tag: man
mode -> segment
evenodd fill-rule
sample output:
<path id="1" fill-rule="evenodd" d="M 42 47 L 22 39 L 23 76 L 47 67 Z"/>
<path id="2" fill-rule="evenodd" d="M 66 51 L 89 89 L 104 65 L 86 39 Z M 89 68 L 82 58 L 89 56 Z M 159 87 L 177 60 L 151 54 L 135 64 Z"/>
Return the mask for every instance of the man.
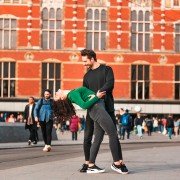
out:
<path id="1" fill-rule="evenodd" d="M 107 93 L 106 94 L 102 100 L 105 107 L 112 120 L 116 128 L 116 121 L 114 111 L 114 101 L 112 93 L 114 86 L 114 75 L 111 67 L 103 65 L 97 62 L 96 55 L 96 54 L 93 50 L 89 50 L 85 49 L 81 51 L 81 53 L 83 65 L 89 68 L 88 72 L 84 75 L 83 82 L 83 86 L 84 86 L 93 91 L 97 94 L 98 90 L 101 92 L 105 91 Z M 85 121 L 84 141 L 84 145 L 85 163 L 84 163 L 80 172 L 87 172 L 89 164 L 90 151 L 92 138 L 94 129 L 94 124 L 93 120 L 89 117 L 89 113 L 87 110 L 86 123 Z M 118 138 L 117 137 L 118 145 L 119 159 L 123 160 L 122 159 L 122 155 L 121 148 Z M 122 166 L 122 171 L 124 171 L 128 172 L 127 168 L 124 166 Z M 98 169 L 95 169 L 94 172 L 98 172 Z M 121 164 L 120 167 L 121 169 Z"/>
<path id="2" fill-rule="evenodd" d="M 48 152 L 51 150 L 52 131 L 53 125 L 53 100 L 51 98 L 51 91 L 48 89 L 47 88 L 44 92 L 44 98 L 38 100 L 37 104 L 34 110 L 35 121 L 38 122 L 39 120 L 41 126 L 42 134 L 45 145 L 43 149 L 43 151 Z"/>
<path id="3" fill-rule="evenodd" d="M 141 116 L 140 112 L 137 112 L 137 116 L 134 120 L 134 124 L 136 128 L 137 126 L 137 135 L 138 135 L 141 140 L 143 136 L 142 132 L 142 128 L 143 118 Z"/>
<path id="4" fill-rule="evenodd" d="M 132 125 L 132 119 L 129 113 L 129 110 L 127 109 L 126 108 L 125 112 L 121 117 L 122 131 L 122 140 L 124 140 L 125 132 L 127 133 L 127 139 L 131 138 L 130 137 L 130 133 Z"/>
<path id="5" fill-rule="evenodd" d="M 32 145 L 30 144 L 33 143 L 33 145 L 37 144 L 37 135 L 36 137 L 37 131 L 37 123 L 35 121 L 33 112 L 35 107 L 34 97 L 29 97 L 28 103 L 25 107 L 24 111 L 24 115 L 25 129 L 29 129 L 30 134 L 28 142 L 28 145 Z"/>

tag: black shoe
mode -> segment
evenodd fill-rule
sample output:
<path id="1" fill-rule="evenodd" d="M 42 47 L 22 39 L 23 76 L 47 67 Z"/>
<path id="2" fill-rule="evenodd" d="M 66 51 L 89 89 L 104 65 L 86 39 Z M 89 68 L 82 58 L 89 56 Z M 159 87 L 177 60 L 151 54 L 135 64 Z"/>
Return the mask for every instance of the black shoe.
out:
<path id="1" fill-rule="evenodd" d="M 121 174 L 128 174 L 128 170 L 126 166 L 124 165 L 126 164 L 115 165 L 114 162 L 111 166 L 111 169 Z"/>
<path id="2" fill-rule="evenodd" d="M 36 145 L 37 143 L 37 141 L 35 141 L 34 140 L 33 145 Z"/>
<path id="3" fill-rule="evenodd" d="M 88 168 L 88 165 L 87 164 L 83 164 L 82 167 L 82 169 L 80 169 L 80 172 L 86 172 Z"/>
<path id="4" fill-rule="evenodd" d="M 87 172 L 88 173 L 101 173 L 105 172 L 105 169 L 102 169 L 95 165 L 91 167 L 88 167 Z"/>
<path id="5" fill-rule="evenodd" d="M 31 140 L 28 140 L 28 145 L 31 145 Z"/>

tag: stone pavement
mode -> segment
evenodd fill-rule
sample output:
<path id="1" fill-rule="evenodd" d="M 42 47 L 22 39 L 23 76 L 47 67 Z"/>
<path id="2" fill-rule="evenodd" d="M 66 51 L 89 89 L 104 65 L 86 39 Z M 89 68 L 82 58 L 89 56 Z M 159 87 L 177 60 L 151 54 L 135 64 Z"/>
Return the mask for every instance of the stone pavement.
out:
<path id="1" fill-rule="evenodd" d="M 110 152 L 98 154 L 97 161 L 97 165 L 101 167 L 105 167 L 106 172 L 101 174 L 93 174 L 79 173 L 78 169 L 79 169 L 84 159 L 84 157 L 71 158 L 71 159 L 52 162 L 48 162 L 44 163 L 26 166 L 3 170 L 0 170 L 0 174 L 1 180 L 30 180 L 34 179 L 43 180 L 85 180 L 83 179 L 90 180 L 98 179 L 101 180 L 108 180 L 110 179 L 115 180 L 119 179 L 128 180 L 165 180 L 175 180 L 180 178 L 179 174 L 180 170 L 180 158 L 179 154 L 180 150 L 180 146 L 173 146 L 168 147 L 158 147 L 146 149 L 135 150 L 131 150 L 123 151 L 123 156 L 129 171 L 129 175 L 122 175 L 115 172 L 111 170 L 110 166 L 112 162 L 112 157 Z M 163 134 L 154 133 L 150 138 L 146 134 L 142 140 L 136 136 L 132 135 L 130 140 L 121 141 L 121 143 L 140 143 L 149 142 L 153 143 L 158 142 L 179 142 L 180 144 L 180 135 L 178 138 L 174 138 L 170 141 L 168 140 L 167 136 L 161 135 Z M 71 133 L 66 133 L 63 135 L 59 134 L 60 140 L 51 144 L 60 145 L 82 143 L 83 139 L 83 133 L 78 134 L 79 137 L 77 142 L 71 142 Z M 15 143 L 7 144 L 0 144 L 1 148 L 11 148 L 15 147 Z M 26 143 L 22 144 L 22 142 L 16 145 L 18 147 L 27 147 Z M 108 139 L 106 135 L 103 143 L 107 143 Z M 39 146 L 43 146 L 43 142 L 38 142 Z"/>

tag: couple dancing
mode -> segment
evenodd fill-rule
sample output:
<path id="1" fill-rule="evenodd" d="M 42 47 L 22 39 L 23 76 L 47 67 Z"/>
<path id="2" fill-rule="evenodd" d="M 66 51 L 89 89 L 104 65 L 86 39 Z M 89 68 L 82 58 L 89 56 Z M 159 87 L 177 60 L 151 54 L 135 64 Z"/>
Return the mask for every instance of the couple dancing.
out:
<path id="1" fill-rule="evenodd" d="M 55 97 L 54 110 L 55 116 L 58 116 L 59 119 L 68 119 L 75 114 L 75 110 L 72 103 L 78 104 L 81 108 L 88 110 L 88 115 L 86 120 L 84 144 L 85 159 L 85 163 L 80 171 L 80 172 L 95 173 L 100 173 L 105 172 L 105 169 L 102 169 L 95 165 L 95 161 L 102 141 L 103 141 L 105 131 L 109 137 L 109 144 L 111 152 L 113 158 L 113 162 L 111 168 L 115 171 L 122 174 L 127 174 L 128 170 L 125 165 L 123 161 L 120 143 L 118 139 L 116 127 L 112 119 L 114 112 L 110 113 L 109 114 L 107 105 L 105 101 L 108 101 L 108 103 L 113 99 L 112 94 L 112 89 L 108 89 L 108 84 L 106 87 L 107 91 L 102 90 L 98 91 L 94 89 L 98 85 L 102 87 L 101 82 L 106 81 L 113 87 L 114 83 L 114 79 L 112 69 L 105 66 L 105 71 L 103 70 L 104 66 L 99 64 L 96 59 L 96 55 L 94 51 L 85 49 L 81 51 L 82 58 L 84 66 L 88 66 L 91 70 L 87 72 L 83 80 L 83 86 L 73 90 L 58 90 Z M 93 120 L 94 132 L 94 141 L 92 145 L 87 140 L 91 139 L 91 137 L 86 137 L 87 130 L 93 125 L 87 124 L 90 118 Z M 101 70 L 101 75 L 99 74 L 98 70 Z M 88 77 L 86 76 L 89 72 L 90 76 Z M 96 74 L 97 78 L 92 77 Z M 114 106 L 113 102 L 112 100 L 111 105 Z M 102 76 L 102 79 L 98 78 Z M 95 81 L 99 81 L 96 84 Z M 89 147 L 90 153 L 88 150 Z M 93 134 L 93 132 L 90 133 Z"/>

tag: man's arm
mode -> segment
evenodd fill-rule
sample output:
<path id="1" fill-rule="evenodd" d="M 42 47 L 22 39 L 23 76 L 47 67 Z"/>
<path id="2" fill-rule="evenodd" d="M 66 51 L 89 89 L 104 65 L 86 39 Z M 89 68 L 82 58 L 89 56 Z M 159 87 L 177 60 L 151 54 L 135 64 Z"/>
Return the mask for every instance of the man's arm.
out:
<path id="1" fill-rule="evenodd" d="M 105 91 L 107 92 L 105 93 L 111 92 L 113 90 L 114 86 L 114 74 L 112 68 L 108 66 L 104 67 L 106 68 L 105 73 L 105 81 L 106 81 L 102 88 L 101 87 L 100 92 Z"/>

